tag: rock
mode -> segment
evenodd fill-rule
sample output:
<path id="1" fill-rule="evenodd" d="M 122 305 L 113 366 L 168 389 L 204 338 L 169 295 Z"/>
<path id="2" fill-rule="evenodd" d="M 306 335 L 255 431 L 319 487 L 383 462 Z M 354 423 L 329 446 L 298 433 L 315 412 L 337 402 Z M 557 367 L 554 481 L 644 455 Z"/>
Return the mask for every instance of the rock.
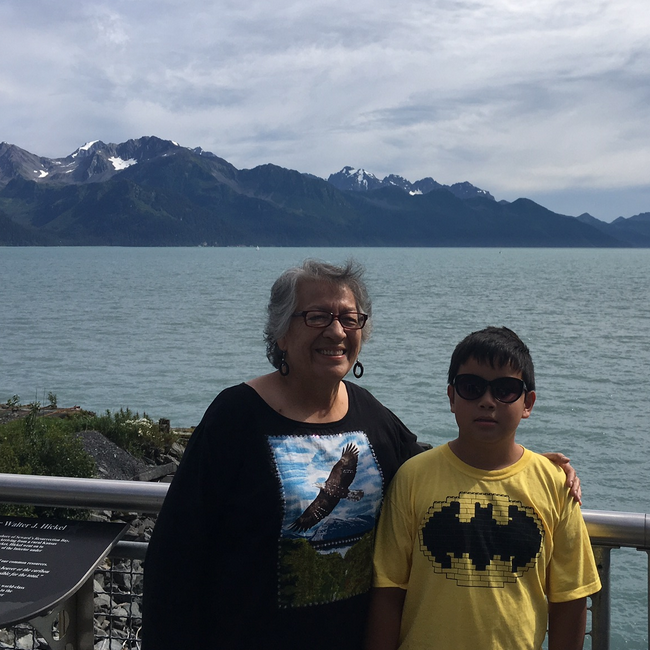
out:
<path id="1" fill-rule="evenodd" d="M 32 634 L 31 633 L 16 639 L 15 644 L 15 648 L 18 650 L 30 650 L 34 647 Z"/>
<path id="2" fill-rule="evenodd" d="M 124 618 L 128 617 L 128 613 L 126 609 L 120 606 L 115 606 L 111 612 L 111 616 L 112 615 L 116 617 Z"/>
<path id="3" fill-rule="evenodd" d="M 94 607 L 95 611 L 109 612 L 112 606 L 112 600 L 109 595 L 104 592 L 102 592 L 94 596 Z"/>
<path id="4" fill-rule="evenodd" d="M 109 440 L 98 431 L 84 431 L 75 434 L 81 441 L 85 451 L 95 460 L 98 478 L 117 480 L 132 480 L 152 467 L 132 455 Z"/>
<path id="5" fill-rule="evenodd" d="M 122 641 L 115 639 L 110 640 L 108 639 L 103 639 L 94 645 L 94 650 L 122 650 L 124 646 Z"/>
<path id="6" fill-rule="evenodd" d="M 13 648 L 15 637 L 13 630 L 9 629 L 0 629 L 0 648 Z"/>

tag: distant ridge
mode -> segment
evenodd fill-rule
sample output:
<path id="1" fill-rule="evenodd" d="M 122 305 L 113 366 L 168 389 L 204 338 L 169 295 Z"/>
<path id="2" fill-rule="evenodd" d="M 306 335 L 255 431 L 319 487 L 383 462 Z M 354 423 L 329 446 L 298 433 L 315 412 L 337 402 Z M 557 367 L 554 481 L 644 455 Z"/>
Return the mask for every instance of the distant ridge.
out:
<path id="1" fill-rule="evenodd" d="M 480 197 L 495 200 L 489 192 L 478 188 L 466 181 L 449 186 L 438 183 L 430 176 L 412 183 L 400 176 L 392 174 L 380 180 L 372 174 L 362 169 L 357 169 L 347 166 L 340 171 L 328 177 L 328 181 L 340 190 L 363 191 L 378 189 L 382 187 L 398 187 L 406 191 L 410 194 L 425 194 L 434 190 L 446 189 L 459 198 L 466 199 Z"/>
<path id="2" fill-rule="evenodd" d="M 586 213 L 577 217 L 578 220 L 614 237 L 619 240 L 635 247 L 650 247 L 650 212 L 646 212 L 627 218 L 619 217 L 611 223 L 601 221 Z"/>
<path id="3" fill-rule="evenodd" d="M 577 218 L 556 214 L 527 199 L 499 202 L 487 191 L 466 182 L 445 186 L 429 177 L 413 182 L 392 174 L 381 180 L 364 170 L 345 167 L 327 180 L 270 164 L 242 170 L 200 147 L 191 149 L 151 135 L 119 144 L 92 141 L 63 158 L 49 159 L 4 142 L 0 144 L 0 245 L 241 246 L 430 246 L 609 247 L 650 246 L 650 212 L 607 224 L 585 214 Z"/>

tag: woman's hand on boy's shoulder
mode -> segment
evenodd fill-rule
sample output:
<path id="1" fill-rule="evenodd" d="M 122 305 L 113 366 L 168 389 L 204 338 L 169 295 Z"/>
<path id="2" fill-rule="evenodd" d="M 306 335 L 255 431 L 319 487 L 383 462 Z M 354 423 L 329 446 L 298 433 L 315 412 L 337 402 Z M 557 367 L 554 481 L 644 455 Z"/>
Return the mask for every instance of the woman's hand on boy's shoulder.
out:
<path id="1" fill-rule="evenodd" d="M 560 452 L 547 452 L 541 454 L 561 468 L 566 473 L 566 480 L 565 485 L 569 488 L 571 497 L 580 505 L 582 505 L 582 499 L 581 482 L 574 467 L 570 463 L 570 459 Z"/>

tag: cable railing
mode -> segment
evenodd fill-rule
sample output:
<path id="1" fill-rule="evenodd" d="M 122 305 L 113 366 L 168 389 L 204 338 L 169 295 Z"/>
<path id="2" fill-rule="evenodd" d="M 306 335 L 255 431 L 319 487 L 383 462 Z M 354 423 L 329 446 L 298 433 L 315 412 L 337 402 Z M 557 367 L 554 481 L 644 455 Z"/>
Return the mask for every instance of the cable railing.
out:
<path id="1" fill-rule="evenodd" d="M 155 513 L 159 511 L 169 487 L 169 483 L 147 483 L 135 481 L 128 481 L 0 474 L 0 503 L 126 512 Z M 623 547 L 631 548 L 650 553 L 650 514 L 582 509 L 590 537 L 603 587 L 601 591 L 591 597 L 591 628 L 588 633 L 591 637 L 591 650 L 609 650 L 611 631 L 611 581 L 610 558 L 612 550 Z M 111 553 L 110 558 L 120 558 L 141 564 L 146 552 L 147 542 L 119 541 Z M 124 648 L 139 649 L 139 642 L 137 638 L 117 638 Z M 114 639 L 108 635 L 106 648 L 115 648 Z M 650 570 L 648 570 L 647 589 L 650 594 Z M 649 602 L 648 620 L 650 626 L 650 606 Z"/>

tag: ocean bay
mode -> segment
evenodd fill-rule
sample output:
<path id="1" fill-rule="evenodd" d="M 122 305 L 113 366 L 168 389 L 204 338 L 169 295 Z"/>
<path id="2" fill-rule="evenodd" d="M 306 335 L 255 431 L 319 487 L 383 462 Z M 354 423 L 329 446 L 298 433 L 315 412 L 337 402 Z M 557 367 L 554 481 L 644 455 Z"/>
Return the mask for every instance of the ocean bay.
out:
<path id="1" fill-rule="evenodd" d="M 94 411 L 124 407 L 171 419 L 172 426 L 195 426 L 213 397 L 227 386 L 270 371 L 261 336 L 270 285 L 283 269 L 309 256 L 336 262 L 352 257 L 365 264 L 374 308 L 372 337 L 360 355 L 367 371 L 359 382 L 393 410 L 423 440 L 437 445 L 454 436 L 454 423 L 446 398 L 446 370 L 453 347 L 465 334 L 489 324 L 506 325 L 518 332 L 530 347 L 536 367 L 538 400 L 531 418 L 520 426 L 519 441 L 537 451 L 561 450 L 571 457 L 584 483 L 586 509 L 649 512 L 650 464 L 646 399 L 650 391 L 650 251 L 613 249 L 377 248 L 78 248 L 0 248 L 0 342 L 3 350 L 0 380 L 0 402 L 17 393 L 23 401 L 42 400 L 52 391 L 64 407 L 76 404 Z M 613 649 L 647 647 L 646 555 L 635 551 L 614 551 Z"/>

